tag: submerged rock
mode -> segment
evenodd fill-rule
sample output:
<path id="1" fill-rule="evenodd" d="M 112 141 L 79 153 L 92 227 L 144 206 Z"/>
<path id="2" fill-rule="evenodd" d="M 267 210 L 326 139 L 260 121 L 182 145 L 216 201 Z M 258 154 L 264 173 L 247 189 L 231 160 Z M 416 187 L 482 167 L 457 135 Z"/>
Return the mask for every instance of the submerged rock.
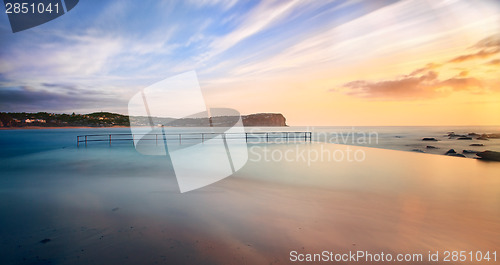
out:
<path id="1" fill-rule="evenodd" d="M 416 152 L 425 153 L 423 150 L 419 149 L 413 149 L 410 151 Z"/>
<path id="2" fill-rule="evenodd" d="M 484 144 L 471 144 L 468 146 L 484 146 Z"/>
<path id="3" fill-rule="evenodd" d="M 464 137 L 460 137 L 456 139 L 458 140 L 472 140 L 472 137 L 466 137 L 468 136 Z"/>
<path id="4" fill-rule="evenodd" d="M 480 159 L 491 161 L 500 161 L 500 152 L 492 151 L 488 150 L 486 151 L 477 153 L 476 155 L 480 157 Z"/>
<path id="5" fill-rule="evenodd" d="M 426 137 L 421 140 L 423 141 L 438 141 L 438 140 L 432 137 Z"/>
<path id="6" fill-rule="evenodd" d="M 40 243 L 45 244 L 51 241 L 51 239 L 47 238 L 46 238 L 42 240 L 41 239 Z"/>
<path id="7" fill-rule="evenodd" d="M 462 154 L 455 153 L 446 154 L 449 156 L 460 157 L 464 157 L 465 159 L 466 156 Z"/>
<path id="8" fill-rule="evenodd" d="M 425 147 L 428 149 L 438 149 L 438 148 L 434 146 L 429 145 Z"/>
<path id="9" fill-rule="evenodd" d="M 475 154 L 479 152 L 480 151 L 468 150 L 463 150 L 462 153 L 467 154 Z"/>

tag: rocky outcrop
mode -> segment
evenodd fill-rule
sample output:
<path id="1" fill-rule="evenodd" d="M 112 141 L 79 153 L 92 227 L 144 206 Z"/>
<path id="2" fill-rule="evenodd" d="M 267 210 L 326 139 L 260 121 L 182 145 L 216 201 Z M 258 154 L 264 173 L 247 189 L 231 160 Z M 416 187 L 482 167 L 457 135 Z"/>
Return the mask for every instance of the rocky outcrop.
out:
<path id="1" fill-rule="evenodd" d="M 421 140 L 423 141 L 439 141 L 435 138 L 431 137 L 426 137 Z"/>
<path id="2" fill-rule="evenodd" d="M 286 119 L 282 114 L 278 113 L 257 113 L 259 114 L 254 114 L 243 116 L 242 117 L 243 125 L 246 126 L 287 126 L 286 123 Z"/>
<path id="3" fill-rule="evenodd" d="M 500 152 L 492 151 L 488 150 L 486 151 L 477 153 L 476 155 L 480 157 L 480 159 L 484 160 L 493 161 L 500 161 Z"/>
<path id="4" fill-rule="evenodd" d="M 463 158 L 467 157 L 465 155 L 456 153 L 457 152 L 453 149 L 448 150 L 445 154 L 445 155 L 450 156 L 461 157 L 465 157 Z"/>

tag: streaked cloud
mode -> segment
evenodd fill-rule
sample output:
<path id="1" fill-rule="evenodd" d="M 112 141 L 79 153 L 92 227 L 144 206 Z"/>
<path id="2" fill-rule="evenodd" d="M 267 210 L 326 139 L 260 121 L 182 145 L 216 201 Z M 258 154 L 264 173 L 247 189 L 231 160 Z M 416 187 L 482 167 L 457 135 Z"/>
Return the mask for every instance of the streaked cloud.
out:
<path id="1" fill-rule="evenodd" d="M 82 1 L 75 10 L 61 18 L 24 32 L 12 34 L 6 20 L 0 21 L 0 90 L 5 98 L 0 104 L 0 111 L 31 109 L 51 111 L 83 112 L 92 109 L 126 113 L 126 100 L 139 89 L 182 72 L 196 70 L 205 95 L 214 105 L 238 108 L 243 113 L 274 111 L 298 114 L 287 117 L 293 124 L 295 117 L 307 116 L 310 110 L 320 106 L 325 110 L 332 108 L 331 100 L 348 108 L 352 103 L 369 98 L 373 101 L 451 98 L 459 94 L 476 97 L 493 94 L 500 74 L 498 69 L 500 4 L 494 0 L 476 1 L 363 0 L 299 1 L 244 1 L 222 0 L 183 1 L 125 0 L 120 1 L 102 0 L 98 9 L 92 1 Z M 326 91 L 334 86 L 336 94 Z"/>

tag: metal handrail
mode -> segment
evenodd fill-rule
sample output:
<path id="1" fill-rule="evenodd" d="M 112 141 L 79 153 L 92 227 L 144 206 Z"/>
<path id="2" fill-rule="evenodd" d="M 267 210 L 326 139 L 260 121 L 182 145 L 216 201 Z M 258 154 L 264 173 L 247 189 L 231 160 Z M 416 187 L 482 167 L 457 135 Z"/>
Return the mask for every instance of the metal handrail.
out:
<path id="1" fill-rule="evenodd" d="M 292 140 L 299 139 L 311 142 L 312 140 L 312 132 L 256 132 L 234 133 L 214 133 L 208 132 L 200 133 L 196 132 L 180 133 L 151 134 L 142 133 L 142 134 L 121 133 L 113 134 L 101 134 L 79 135 L 77 137 L 77 146 L 84 142 L 86 147 L 88 142 L 109 142 L 109 146 L 114 141 L 133 141 L 135 135 L 143 135 L 156 136 L 150 139 L 149 138 L 145 139 L 141 138 L 141 140 L 149 140 L 158 142 L 158 136 L 176 136 L 173 140 L 179 140 L 180 143 L 184 140 L 202 140 L 203 143 L 207 137 L 204 135 L 222 135 L 227 139 L 231 140 L 236 139 L 245 139 L 247 143 L 249 139 L 265 139 L 267 143 L 271 139 L 275 139 L 282 138 L 287 140 L 294 139 Z M 133 138 L 113 138 L 113 136 L 130 136 Z M 90 137 L 107 137 L 103 139 L 87 139 Z M 244 137 L 226 137 L 233 135 L 244 135 Z M 186 137 L 186 135 L 198 135 L 198 137 Z"/>

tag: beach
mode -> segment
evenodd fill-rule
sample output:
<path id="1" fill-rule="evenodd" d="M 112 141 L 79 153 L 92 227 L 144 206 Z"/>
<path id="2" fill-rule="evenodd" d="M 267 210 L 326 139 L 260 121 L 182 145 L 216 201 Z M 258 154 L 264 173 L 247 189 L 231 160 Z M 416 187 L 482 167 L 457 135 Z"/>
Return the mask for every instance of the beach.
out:
<path id="1" fill-rule="evenodd" d="M 292 264 L 290 252 L 303 253 L 366 251 L 371 253 L 422 254 L 426 259 L 429 251 L 463 250 L 468 251 L 496 251 L 500 243 L 500 193 L 499 163 L 460 158 L 355 146 L 315 143 L 270 144 L 249 145 L 249 162 L 233 175 L 212 185 L 186 193 L 179 192 L 171 165 L 165 157 L 142 156 L 129 145 L 113 146 L 95 145 L 80 149 L 74 146 L 37 152 L 19 154 L 1 160 L 0 207 L 4 217 L 0 227 L 2 264 Z M 310 154 L 314 152 L 344 152 L 348 149 L 365 153 L 364 161 L 306 161 L 294 153 Z M 264 147 L 270 155 L 296 150 L 285 159 L 263 159 Z M 454 264 L 442 261 L 431 264 Z"/>

